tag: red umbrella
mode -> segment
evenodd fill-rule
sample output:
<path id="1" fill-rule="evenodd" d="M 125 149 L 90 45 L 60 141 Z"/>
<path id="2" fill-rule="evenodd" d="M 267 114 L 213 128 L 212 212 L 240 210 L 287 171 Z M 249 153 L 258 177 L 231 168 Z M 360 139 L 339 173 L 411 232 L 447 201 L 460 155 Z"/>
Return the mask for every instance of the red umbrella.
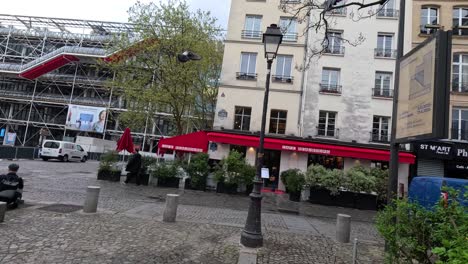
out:
<path id="1" fill-rule="evenodd" d="M 117 151 L 121 152 L 119 151 L 125 150 L 129 152 L 129 153 L 133 153 L 135 152 L 130 129 L 127 127 L 121 137 L 117 143 Z"/>

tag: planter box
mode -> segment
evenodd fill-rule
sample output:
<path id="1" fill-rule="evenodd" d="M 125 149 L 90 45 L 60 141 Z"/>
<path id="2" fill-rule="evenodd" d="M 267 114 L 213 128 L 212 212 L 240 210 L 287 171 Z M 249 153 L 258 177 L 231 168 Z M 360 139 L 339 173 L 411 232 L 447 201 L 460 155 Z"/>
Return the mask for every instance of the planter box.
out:
<path id="1" fill-rule="evenodd" d="M 97 178 L 99 180 L 104 180 L 108 181 L 119 182 L 121 174 L 120 171 L 113 171 L 101 170 L 103 171 L 98 171 Z"/>
<path id="2" fill-rule="evenodd" d="M 179 187 L 179 183 L 180 179 L 177 177 L 172 177 L 168 178 L 158 178 L 157 185 L 159 187 L 180 188 Z"/>
<path id="3" fill-rule="evenodd" d="M 338 206 L 342 207 L 355 208 L 356 194 L 356 193 L 345 191 L 340 191 L 338 195 L 336 196 L 335 201 L 335 205 Z"/>
<path id="4" fill-rule="evenodd" d="M 149 174 L 145 173 L 144 174 L 140 174 L 140 184 L 143 185 L 148 186 L 149 182 Z M 132 177 L 130 181 L 129 182 L 129 183 L 133 183 L 136 184 L 136 177 Z"/>
<path id="5" fill-rule="evenodd" d="M 335 205 L 335 196 L 332 196 L 328 190 L 321 188 L 311 188 L 310 191 L 309 201 L 312 203 L 326 205 Z"/>
<path id="6" fill-rule="evenodd" d="M 223 182 L 218 182 L 216 192 L 219 193 L 236 194 L 237 194 L 237 190 L 238 188 L 237 184 L 227 184 Z"/>
<path id="7" fill-rule="evenodd" d="M 365 210 L 377 210 L 377 195 L 358 193 L 360 194 L 356 194 L 356 197 L 355 208 Z"/>
<path id="8" fill-rule="evenodd" d="M 205 183 L 200 184 L 200 186 L 193 186 L 190 178 L 187 178 L 185 181 L 184 185 L 184 189 L 195 190 L 206 191 L 206 180 L 205 178 Z"/>
<path id="9" fill-rule="evenodd" d="M 289 200 L 295 202 L 300 202 L 301 198 L 301 192 L 290 192 L 289 195 Z"/>

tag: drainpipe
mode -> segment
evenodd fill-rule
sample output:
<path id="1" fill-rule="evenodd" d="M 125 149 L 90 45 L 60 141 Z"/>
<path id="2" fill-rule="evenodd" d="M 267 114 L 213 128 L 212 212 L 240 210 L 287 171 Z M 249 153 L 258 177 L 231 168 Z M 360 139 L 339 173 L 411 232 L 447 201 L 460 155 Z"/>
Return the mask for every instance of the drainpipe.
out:
<path id="1" fill-rule="evenodd" d="M 298 118 L 299 136 L 303 137 L 303 122 L 305 107 L 305 101 L 307 90 L 307 79 L 308 71 L 305 67 L 307 63 L 308 57 L 308 49 L 309 33 L 309 29 L 308 27 L 310 23 L 310 14 L 307 19 L 307 27 L 305 39 L 304 57 L 303 62 L 304 67 L 304 71 L 302 75 L 301 82 L 300 100 L 298 101 L 300 102 L 298 112 L 299 110 Z"/>

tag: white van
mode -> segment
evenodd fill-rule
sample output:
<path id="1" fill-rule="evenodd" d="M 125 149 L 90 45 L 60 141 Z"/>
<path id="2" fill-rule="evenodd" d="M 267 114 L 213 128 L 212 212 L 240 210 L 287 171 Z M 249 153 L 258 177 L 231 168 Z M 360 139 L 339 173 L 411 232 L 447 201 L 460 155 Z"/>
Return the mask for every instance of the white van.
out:
<path id="1" fill-rule="evenodd" d="M 74 160 L 77 161 L 86 162 L 88 154 L 80 145 L 74 143 L 62 141 L 46 140 L 43 144 L 40 156 L 44 161 L 51 159 L 57 159 L 65 162 Z"/>

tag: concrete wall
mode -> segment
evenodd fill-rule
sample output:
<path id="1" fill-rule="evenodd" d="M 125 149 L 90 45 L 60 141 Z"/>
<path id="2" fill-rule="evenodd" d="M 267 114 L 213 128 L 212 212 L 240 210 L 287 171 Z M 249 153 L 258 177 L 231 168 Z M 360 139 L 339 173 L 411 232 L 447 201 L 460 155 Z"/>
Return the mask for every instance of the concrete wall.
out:
<path id="1" fill-rule="evenodd" d="M 316 136 L 319 114 L 320 110 L 338 112 L 336 126 L 339 130 L 339 140 L 348 142 L 354 140 L 360 143 L 369 143 L 372 126 L 373 116 L 377 115 L 390 117 L 392 112 L 392 99 L 373 98 L 372 91 L 375 85 L 375 72 L 380 71 L 393 73 L 395 69 L 395 59 L 385 58 L 375 58 L 374 51 L 377 46 L 377 33 L 388 33 L 394 35 L 392 48 L 396 50 L 397 42 L 397 36 L 398 20 L 394 18 L 378 18 L 374 16 L 354 22 L 349 16 L 337 16 L 333 18 L 332 29 L 343 31 L 343 38 L 355 43 L 360 35 L 364 38 L 363 42 L 356 46 L 344 43 L 345 49 L 344 55 L 324 55 L 313 59 L 307 74 L 305 105 L 303 120 L 303 136 Z M 341 70 L 342 95 L 321 94 L 319 91 L 323 67 L 336 68 Z M 323 35 L 311 31 L 309 44 L 313 50 L 319 48 Z M 352 12 L 359 13 L 359 11 L 347 9 L 348 15 Z M 390 87 L 393 89 L 393 81 Z"/>

